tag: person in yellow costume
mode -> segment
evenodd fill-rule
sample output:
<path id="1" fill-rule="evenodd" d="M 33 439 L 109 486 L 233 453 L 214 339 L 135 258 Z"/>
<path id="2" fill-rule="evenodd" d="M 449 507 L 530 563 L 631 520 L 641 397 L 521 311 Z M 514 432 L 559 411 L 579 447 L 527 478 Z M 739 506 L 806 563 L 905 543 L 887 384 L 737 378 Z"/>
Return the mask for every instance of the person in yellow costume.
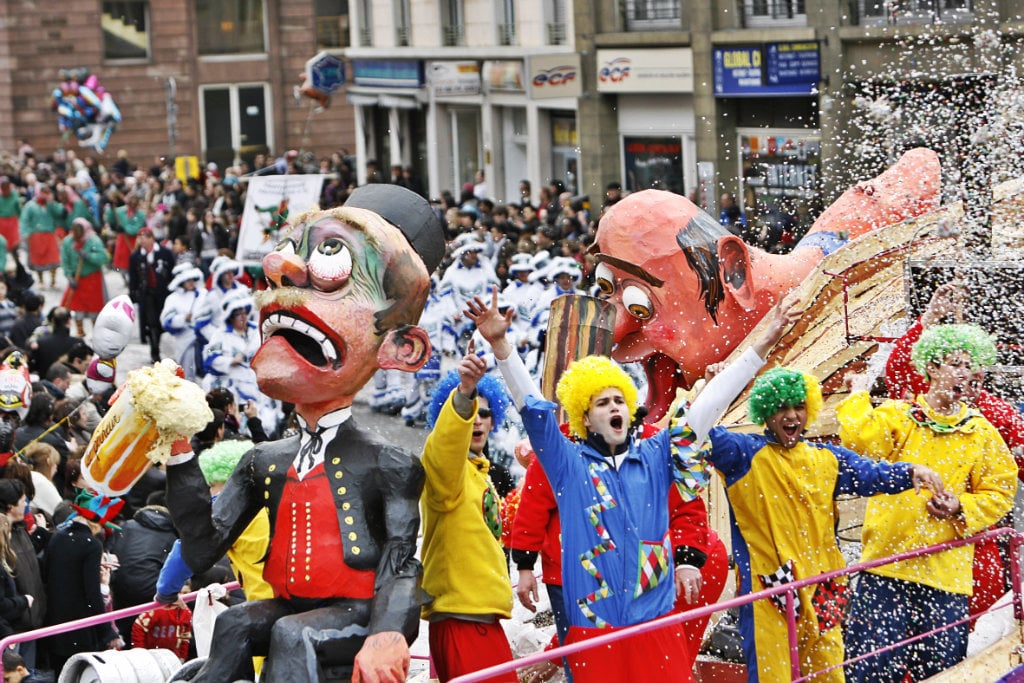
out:
<path id="1" fill-rule="evenodd" d="M 888 400 L 874 408 L 867 391 L 855 391 L 836 408 L 842 444 L 871 457 L 892 462 L 926 463 L 942 476 L 947 492 L 936 495 L 926 503 L 908 493 L 880 496 L 868 502 L 862 534 L 862 562 L 973 535 L 995 523 L 1012 508 L 1016 486 L 1017 466 L 998 432 L 981 414 L 961 401 L 976 369 L 994 364 L 996 353 L 992 339 L 976 325 L 939 325 L 926 330 L 912 349 L 911 361 L 929 382 L 928 391 L 912 401 Z M 852 602 L 846 638 L 847 657 L 852 658 L 967 617 L 972 585 L 973 546 L 968 545 L 871 569 L 860 576 Z M 870 657 L 847 667 L 847 681 L 879 683 L 903 681 L 906 673 L 919 682 L 966 658 L 969 625 L 964 623 L 900 648 Z"/>
<path id="2" fill-rule="evenodd" d="M 875 462 L 840 446 L 807 442 L 802 435 L 822 407 L 820 384 L 813 376 L 792 369 L 776 367 L 757 377 L 750 392 L 749 413 L 755 423 L 766 425 L 762 434 L 744 434 L 717 427 L 710 431 L 712 447 L 709 459 L 724 478 L 731 514 L 732 544 L 741 595 L 845 567 L 835 534 L 838 521 L 834 500 L 840 494 L 870 496 L 886 493 L 914 496 L 921 486 L 942 492 L 942 481 L 934 471 L 920 464 Z M 797 591 L 797 633 L 801 674 L 808 675 L 842 663 L 844 652 L 840 621 L 848 599 L 846 581 L 831 579 Z M 739 624 L 748 677 L 751 683 L 789 683 L 791 674 L 784 595 L 740 607 Z M 841 667 L 811 680 L 841 683 L 844 679 Z"/>

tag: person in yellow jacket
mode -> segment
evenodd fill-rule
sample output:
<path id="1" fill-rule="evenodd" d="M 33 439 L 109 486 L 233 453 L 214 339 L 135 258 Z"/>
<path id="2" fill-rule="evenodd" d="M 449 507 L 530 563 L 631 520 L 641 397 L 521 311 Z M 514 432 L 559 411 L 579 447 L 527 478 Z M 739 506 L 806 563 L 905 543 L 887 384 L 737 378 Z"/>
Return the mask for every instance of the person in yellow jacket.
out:
<path id="1" fill-rule="evenodd" d="M 426 476 L 421 501 L 423 525 L 422 562 L 424 591 L 428 594 L 420 616 L 429 622 L 429 648 L 440 682 L 512 660 L 511 648 L 499 620 L 511 618 L 512 590 L 507 561 L 500 542 L 502 528 L 498 494 L 488 474 L 491 465 L 486 457 L 487 436 L 502 423 L 510 400 L 500 380 L 486 374 L 486 361 L 474 353 L 472 341 L 456 373 L 450 373 L 439 382 L 427 414 L 431 431 L 424 446 L 422 460 Z M 514 671 L 488 680 L 517 682 Z"/>
<path id="2" fill-rule="evenodd" d="M 912 362 L 929 382 L 928 392 L 911 401 L 889 400 L 874 408 L 867 391 L 855 391 L 837 407 L 841 441 L 845 446 L 870 457 L 891 461 L 924 464 L 938 472 L 947 490 L 924 503 L 911 492 L 873 497 L 867 504 L 862 536 L 862 562 L 973 535 L 995 523 L 1012 508 L 1016 487 L 1017 467 L 1001 436 L 985 418 L 960 400 L 976 369 L 993 364 L 996 352 L 992 338 L 975 325 L 938 325 L 926 331 L 912 349 Z M 852 604 L 846 636 L 847 658 L 853 658 L 967 617 L 972 584 L 973 546 L 969 545 L 874 568 L 860 575 Z M 906 673 L 919 682 L 963 660 L 967 653 L 968 625 L 964 623 L 900 648 L 869 657 L 846 668 L 850 683 L 902 681 Z"/>

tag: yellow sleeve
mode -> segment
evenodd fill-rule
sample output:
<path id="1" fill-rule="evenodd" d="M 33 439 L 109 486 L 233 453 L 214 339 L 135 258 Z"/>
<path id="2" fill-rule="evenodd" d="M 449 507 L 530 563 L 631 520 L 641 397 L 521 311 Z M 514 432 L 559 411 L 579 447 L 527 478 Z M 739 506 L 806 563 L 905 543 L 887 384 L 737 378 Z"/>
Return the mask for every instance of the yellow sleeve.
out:
<path id="1" fill-rule="evenodd" d="M 476 411 L 476 401 L 473 402 L 473 413 L 469 419 L 462 419 L 453 407 L 453 398 L 449 396 L 442 408 L 424 446 L 422 460 L 426 476 L 423 497 L 424 503 L 438 510 L 449 510 L 456 506 L 463 492 L 466 469 L 466 463 L 472 438 L 472 429 Z"/>
<path id="2" fill-rule="evenodd" d="M 268 547 L 270 531 L 269 518 L 266 509 L 262 509 L 227 552 L 230 561 L 237 577 L 241 584 L 247 600 L 267 599 L 273 597 L 273 590 L 263 577 L 264 560 Z"/>
<path id="3" fill-rule="evenodd" d="M 898 410 L 905 409 L 904 403 L 888 401 L 877 407 L 873 407 L 868 392 L 861 391 L 853 393 L 836 406 L 836 413 L 840 428 L 839 436 L 844 446 L 862 455 L 878 460 L 896 461 L 898 454 L 894 452 L 900 442 Z"/>
<path id="4" fill-rule="evenodd" d="M 980 458 L 970 474 L 970 491 L 959 496 L 962 509 L 962 517 L 954 518 L 957 532 L 963 536 L 968 536 L 984 530 L 1005 516 L 1013 506 L 1017 483 L 1018 468 L 1008 448 L 994 427 L 988 427 L 989 437 L 983 447 L 984 456 Z"/>

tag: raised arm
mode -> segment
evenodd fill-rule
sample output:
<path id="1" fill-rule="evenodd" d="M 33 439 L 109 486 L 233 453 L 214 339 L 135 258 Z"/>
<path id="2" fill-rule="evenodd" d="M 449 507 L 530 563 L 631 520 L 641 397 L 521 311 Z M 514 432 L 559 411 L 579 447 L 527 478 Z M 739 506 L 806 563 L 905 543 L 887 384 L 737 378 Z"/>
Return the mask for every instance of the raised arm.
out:
<path id="1" fill-rule="evenodd" d="M 766 356 L 774 346 L 799 318 L 802 312 L 795 310 L 795 303 L 783 301 L 770 312 L 771 320 L 767 329 L 738 359 L 712 378 L 696 398 L 687 411 L 686 418 L 698 441 L 702 441 L 747 384 L 764 364 Z"/>
<path id="2" fill-rule="evenodd" d="M 520 409 L 525 405 L 525 400 L 528 395 L 541 396 L 541 392 L 507 338 L 507 332 L 510 326 L 514 312 L 511 308 L 502 314 L 498 308 L 498 290 L 493 287 L 490 305 L 485 304 L 481 298 L 477 297 L 467 302 L 466 316 L 473 321 L 481 335 L 491 346 L 496 360 L 516 407 Z"/>

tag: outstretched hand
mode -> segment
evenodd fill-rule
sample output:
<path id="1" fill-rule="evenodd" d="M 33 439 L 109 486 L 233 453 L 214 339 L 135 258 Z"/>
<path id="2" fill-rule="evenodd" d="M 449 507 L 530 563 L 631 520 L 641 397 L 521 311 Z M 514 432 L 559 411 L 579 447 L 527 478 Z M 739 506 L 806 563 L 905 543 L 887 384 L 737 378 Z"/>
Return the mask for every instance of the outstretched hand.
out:
<path id="1" fill-rule="evenodd" d="M 911 468 L 912 481 L 916 492 L 920 492 L 921 487 L 927 488 L 935 495 L 942 495 L 946 494 L 945 486 L 940 475 L 932 469 L 920 464 L 913 464 Z"/>
<path id="2" fill-rule="evenodd" d="M 928 305 L 921 317 L 922 327 L 926 329 L 940 322 L 947 315 L 952 315 L 956 322 L 962 322 L 965 293 L 961 285 L 954 282 L 941 285 L 936 288 Z"/>
<path id="3" fill-rule="evenodd" d="M 486 361 L 475 353 L 475 341 L 471 339 L 468 346 L 466 353 L 459 365 L 457 370 L 460 381 L 458 389 L 467 398 L 472 396 L 478 383 L 486 372 Z"/>
<path id="4" fill-rule="evenodd" d="M 512 351 L 511 346 L 506 338 L 507 331 L 511 325 L 514 312 L 511 308 L 503 313 L 498 308 L 498 293 L 496 288 L 492 288 L 492 294 L 489 306 L 478 296 L 467 302 L 465 314 L 473 322 L 483 338 L 490 343 L 496 358 L 502 360 L 508 357 Z"/>
<path id="5" fill-rule="evenodd" d="M 781 339 L 784 335 L 800 318 L 804 311 L 798 308 L 795 299 L 783 299 L 769 312 L 770 320 L 769 325 L 754 343 L 753 348 L 763 360 L 771 350 Z"/>

